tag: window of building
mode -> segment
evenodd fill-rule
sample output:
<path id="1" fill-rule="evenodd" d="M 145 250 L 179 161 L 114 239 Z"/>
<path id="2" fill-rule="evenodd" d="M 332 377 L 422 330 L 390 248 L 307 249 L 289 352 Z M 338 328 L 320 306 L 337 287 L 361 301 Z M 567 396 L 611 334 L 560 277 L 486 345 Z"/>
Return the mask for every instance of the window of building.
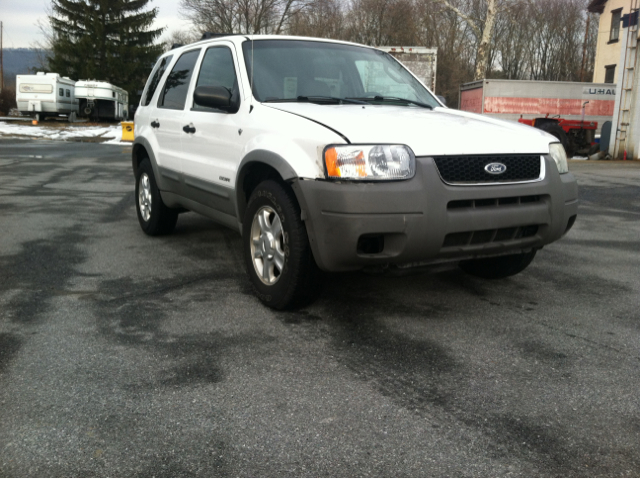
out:
<path id="1" fill-rule="evenodd" d="M 609 43 L 617 42 L 619 39 L 621 18 L 622 12 L 622 8 L 612 11 L 610 35 Z"/>
<path id="2" fill-rule="evenodd" d="M 609 65 L 605 66 L 605 78 L 604 82 L 607 83 L 614 83 L 615 77 L 615 70 L 616 66 L 615 64 L 613 65 Z"/>
<path id="3" fill-rule="evenodd" d="M 69 98 L 71 97 L 70 91 L 68 88 L 66 91 L 66 97 Z"/>
<path id="4" fill-rule="evenodd" d="M 63 88 L 59 88 L 59 96 L 64 96 L 64 90 Z"/>

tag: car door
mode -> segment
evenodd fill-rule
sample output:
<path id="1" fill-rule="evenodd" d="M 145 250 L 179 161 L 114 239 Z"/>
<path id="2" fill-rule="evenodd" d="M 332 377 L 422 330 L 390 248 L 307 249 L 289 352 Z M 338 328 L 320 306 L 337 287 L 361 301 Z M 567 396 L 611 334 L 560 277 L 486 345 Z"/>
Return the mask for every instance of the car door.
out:
<path id="1" fill-rule="evenodd" d="M 182 127 L 184 123 L 185 107 L 192 76 L 202 48 L 198 48 L 182 53 L 173 66 L 159 94 L 156 106 L 149 114 L 148 118 L 157 144 L 156 155 L 156 160 L 163 184 L 170 190 L 181 193 L 182 164 L 182 148 L 181 141 L 184 134 Z"/>
<path id="2" fill-rule="evenodd" d="M 244 144 L 242 134 L 240 120 L 242 113 L 233 113 L 200 106 L 193 102 L 193 93 L 198 86 L 220 86 L 229 90 L 235 99 L 242 97 L 238 79 L 237 62 L 233 45 L 223 43 L 207 48 L 204 53 L 195 83 L 190 95 L 188 110 L 184 119 L 184 125 L 190 131 L 183 134 L 182 143 L 184 147 L 183 166 L 185 185 L 189 197 L 202 204 L 224 213 L 235 216 L 235 205 L 232 194 L 237 170 Z"/>

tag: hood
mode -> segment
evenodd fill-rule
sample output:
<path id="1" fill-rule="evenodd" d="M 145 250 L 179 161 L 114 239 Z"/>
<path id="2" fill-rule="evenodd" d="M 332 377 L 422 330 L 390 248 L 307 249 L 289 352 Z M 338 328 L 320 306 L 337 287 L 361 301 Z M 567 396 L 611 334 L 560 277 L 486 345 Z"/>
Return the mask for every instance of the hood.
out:
<path id="1" fill-rule="evenodd" d="M 549 152 L 549 142 L 559 141 L 554 137 L 540 130 L 514 122 L 509 122 L 457 110 L 439 107 L 432 110 L 419 107 L 382 105 L 320 105 L 309 103 L 272 103 L 265 106 L 294 114 L 322 124 L 346 137 L 353 144 L 381 143 L 404 144 L 409 146 L 417 156 L 435 156 L 444 155 L 538 153 L 545 154 Z"/>

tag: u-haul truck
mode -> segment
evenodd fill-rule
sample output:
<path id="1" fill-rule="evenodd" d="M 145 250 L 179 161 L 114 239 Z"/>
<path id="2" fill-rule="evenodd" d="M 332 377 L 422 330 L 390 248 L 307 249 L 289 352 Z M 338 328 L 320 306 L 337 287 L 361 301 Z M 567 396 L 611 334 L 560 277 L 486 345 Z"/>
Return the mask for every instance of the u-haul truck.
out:
<path id="1" fill-rule="evenodd" d="M 564 82 L 487 79 L 464 84 L 460 88 L 460 109 L 466 111 L 524 123 L 547 131 L 557 137 L 563 144 L 569 155 L 577 153 L 587 154 L 592 147 L 595 134 L 600 131 L 603 123 L 612 119 L 615 102 L 615 84 L 602 83 Z"/>
<path id="2" fill-rule="evenodd" d="M 22 114 L 31 116 L 38 121 L 43 120 L 47 117 L 51 117 L 64 115 L 68 116 L 69 121 L 73 121 L 78 111 L 78 101 L 75 96 L 75 86 L 76 82 L 67 77 L 62 77 L 56 73 L 49 73 L 39 72 L 34 75 L 16 75 L 16 96 L 17 108 Z"/>

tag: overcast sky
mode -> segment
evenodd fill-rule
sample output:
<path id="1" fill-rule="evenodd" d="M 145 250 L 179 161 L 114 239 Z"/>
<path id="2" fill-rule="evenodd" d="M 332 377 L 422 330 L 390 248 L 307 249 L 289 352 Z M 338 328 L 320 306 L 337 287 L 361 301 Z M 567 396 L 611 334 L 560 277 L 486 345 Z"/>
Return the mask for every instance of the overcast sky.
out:
<path id="1" fill-rule="evenodd" d="M 3 44 L 4 48 L 30 48 L 43 39 L 37 24 L 38 20 L 46 22 L 46 13 L 50 5 L 50 0 L 0 0 L 0 19 L 3 23 L 4 29 Z M 158 8 L 158 15 L 154 27 L 168 27 L 163 36 L 169 31 L 180 30 L 187 30 L 189 23 L 179 18 L 178 13 L 179 0 L 151 0 L 150 5 Z"/>

